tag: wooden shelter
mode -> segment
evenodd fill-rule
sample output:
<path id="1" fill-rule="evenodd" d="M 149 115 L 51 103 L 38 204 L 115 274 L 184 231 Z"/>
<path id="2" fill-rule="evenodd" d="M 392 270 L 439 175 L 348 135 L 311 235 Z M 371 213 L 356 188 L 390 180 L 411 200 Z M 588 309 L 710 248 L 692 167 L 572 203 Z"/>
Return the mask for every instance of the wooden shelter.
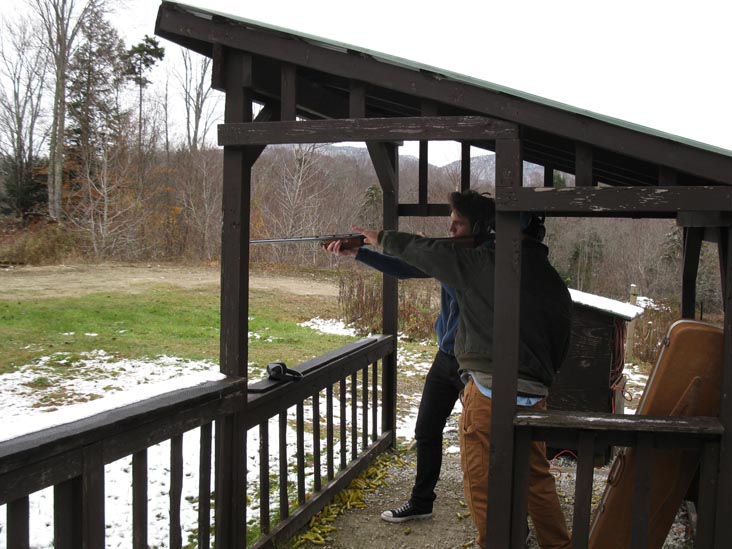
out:
<path id="1" fill-rule="evenodd" d="M 174 2 L 160 4 L 156 34 L 213 60 L 213 87 L 226 92 L 225 123 L 219 127 L 219 142 L 224 150 L 221 343 L 221 369 L 227 380 L 163 396 L 77 423 L 47 430 L 3 445 L 0 451 L 0 503 L 8 502 L 8 547 L 28 546 L 28 493 L 54 485 L 56 547 L 104 547 L 104 463 L 133 455 L 134 547 L 147 547 L 147 448 L 161 441 L 171 440 L 170 547 L 181 547 L 180 490 L 182 483 L 182 433 L 201 426 L 198 547 L 210 547 L 212 453 L 215 457 L 215 533 L 217 547 L 244 547 L 247 543 L 246 455 L 260 453 L 259 535 L 251 542 L 258 547 L 271 547 L 289 537 L 395 440 L 397 282 L 385 277 L 383 335 L 357 342 L 300 366 L 303 380 L 250 389 L 247 385 L 248 254 L 251 170 L 259 155 L 269 144 L 365 141 L 383 192 L 383 228 L 396 229 L 402 216 L 446 215 L 447 205 L 428 203 L 428 142 L 438 139 L 462 142 L 462 189 L 470 187 L 470 146 L 496 151 L 497 279 L 495 349 L 498 370 L 495 379 L 489 527 L 492 547 L 522 547 L 526 513 L 528 442 L 534 438 L 561 445 L 568 441 L 580 449 L 573 525 L 574 547 L 587 546 L 594 447 L 613 444 L 637 447 L 641 473 L 651 468 L 651 450 L 660 446 L 700 448 L 702 455 L 697 546 L 722 548 L 732 546 L 732 405 L 731 276 L 729 227 L 732 220 L 732 153 L 476 80 L 381 54 Z M 703 238 L 719 243 L 725 308 L 725 367 L 720 418 L 616 418 L 601 414 L 516 414 L 515 405 L 519 328 L 520 212 L 542 212 L 549 216 L 675 217 L 685 232 L 684 273 L 681 290 L 683 316 L 694 317 L 696 271 Z M 402 140 L 420 141 L 420 175 L 417 203 L 399 203 L 398 147 Z M 288 493 L 287 448 L 269 448 L 270 419 L 277 423 L 282 442 L 290 406 L 296 408 L 297 464 L 296 494 Z M 646 547 L 649 488 L 638 476 L 632 547 Z M 545 187 L 523 186 L 522 162 L 544 166 Z M 575 187 L 552 189 L 554 170 L 575 174 Z M 279 474 L 279 500 L 270 505 L 270 472 Z M 306 412 L 319 420 L 307 438 L 311 447 L 306 461 Z M 246 448 L 248 430 L 259 432 L 258 448 Z M 279 452 L 279 468 L 270 471 L 269 454 Z"/>

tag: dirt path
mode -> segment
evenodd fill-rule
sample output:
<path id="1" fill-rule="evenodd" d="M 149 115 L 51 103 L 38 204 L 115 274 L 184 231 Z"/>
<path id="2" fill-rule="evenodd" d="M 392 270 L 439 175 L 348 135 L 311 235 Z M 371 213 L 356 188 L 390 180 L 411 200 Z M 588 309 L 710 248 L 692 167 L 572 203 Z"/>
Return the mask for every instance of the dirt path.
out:
<path id="1" fill-rule="evenodd" d="M 29 266 L 0 269 L 0 299 L 56 297 L 71 297 L 106 291 L 133 293 L 140 293 L 153 286 L 172 286 L 191 288 L 218 286 L 220 282 L 220 266 L 199 266 L 140 264 L 102 264 L 98 265 L 69 265 L 33 267 Z M 298 295 L 309 295 L 329 297 L 338 297 L 338 286 L 330 282 L 317 280 L 311 275 L 305 275 L 301 278 L 267 274 L 250 273 L 250 288 L 267 290 L 276 289 Z"/>

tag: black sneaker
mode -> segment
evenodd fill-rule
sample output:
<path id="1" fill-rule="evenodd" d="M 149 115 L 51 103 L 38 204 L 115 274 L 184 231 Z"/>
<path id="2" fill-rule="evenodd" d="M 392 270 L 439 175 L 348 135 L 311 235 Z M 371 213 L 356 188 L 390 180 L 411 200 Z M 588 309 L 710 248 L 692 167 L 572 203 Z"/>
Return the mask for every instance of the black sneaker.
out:
<path id="1" fill-rule="evenodd" d="M 381 515 L 382 519 L 388 522 L 397 523 L 419 519 L 426 519 L 432 517 L 432 512 L 423 513 L 418 511 L 412 506 L 411 502 L 407 502 L 398 508 L 393 510 L 384 511 Z"/>

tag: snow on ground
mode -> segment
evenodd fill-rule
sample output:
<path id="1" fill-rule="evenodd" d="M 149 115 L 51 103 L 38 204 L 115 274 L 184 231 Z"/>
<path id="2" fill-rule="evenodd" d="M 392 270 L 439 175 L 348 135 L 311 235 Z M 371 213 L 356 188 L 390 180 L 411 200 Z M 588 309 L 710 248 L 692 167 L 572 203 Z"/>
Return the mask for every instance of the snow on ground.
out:
<path id="1" fill-rule="evenodd" d="M 217 364 L 206 361 L 193 361 L 167 356 L 141 360 L 118 359 L 100 350 L 75 356 L 59 353 L 42 357 L 32 364 L 0 377 L 3 398 L 0 402 L 0 416 L 5 420 L 0 442 L 31 432 L 72 421 L 170 391 L 222 378 Z M 130 547 L 131 531 L 131 456 L 105 466 L 106 519 L 107 523 L 106 548 Z M 170 445 L 167 441 L 148 449 L 149 547 L 166 547 L 168 535 Z M 180 522 L 192 530 L 197 523 L 199 429 L 184 434 L 184 481 Z M 31 547 L 45 549 L 53 546 L 52 487 L 30 496 Z M 259 469 L 259 429 L 251 429 L 247 438 L 247 468 L 251 473 L 248 480 L 249 499 L 248 518 L 249 522 L 258 520 L 258 479 L 254 478 Z M 397 439 L 406 444 L 413 439 L 422 383 L 417 383 L 417 393 L 399 393 L 400 404 Z M 398 365 L 401 377 L 425 376 L 432 363 L 432 349 L 425 345 L 423 350 L 409 350 L 399 344 Z M 628 378 L 626 413 L 633 413 L 648 378 L 635 365 L 627 364 L 624 372 Z M 354 331 L 339 321 L 316 318 L 300 324 L 327 333 L 354 335 Z M 276 417 L 269 421 L 270 471 L 278 471 L 279 430 Z M 0 505 L 0 549 L 6 549 L 6 508 Z M 296 453 L 296 433 L 288 421 L 286 439 L 289 457 Z M 312 407 L 305 406 L 306 423 L 313 422 Z M 305 444 L 306 454 L 312 453 L 312 437 L 306 436 Z M 340 410 L 337 404 L 333 407 L 335 423 L 339 423 Z M 271 502 L 272 510 L 278 506 L 276 489 Z M 462 405 L 458 400 L 452 416 L 459 415 Z M 290 467 L 291 481 L 296 482 L 296 468 Z M 460 449 L 453 445 L 445 450 L 456 454 Z M 320 408 L 322 415 L 327 405 L 323 398 Z M 183 539 L 185 544 L 190 532 L 184 530 Z M 294 420 L 294 407 L 287 416 Z M 363 421 L 359 402 L 359 424 Z M 454 429 L 452 420 L 447 429 Z M 313 474 L 310 467 L 305 475 Z M 323 464 L 323 478 L 327 475 Z"/>
<path id="2" fill-rule="evenodd" d="M 48 355 L 9 374 L 0 375 L 3 398 L 0 402 L 0 415 L 5 422 L 0 438 L 0 442 L 32 432 L 73 421 L 174 390 L 223 378 L 216 363 L 205 361 L 193 361 L 167 356 L 138 360 L 118 359 L 100 349 L 74 356 L 64 353 Z M 131 456 L 105 466 L 105 488 L 106 548 L 130 547 L 132 517 Z M 148 449 L 149 547 L 166 547 L 168 543 L 170 443 L 166 441 Z M 199 429 L 183 434 L 184 480 L 181 508 L 184 545 L 193 528 L 197 523 Z M 31 548 L 53 548 L 53 489 L 49 488 L 30 495 L 30 518 Z M 258 480 L 254 478 L 259 469 L 259 429 L 251 429 L 247 438 L 247 470 L 254 473 L 249 475 L 248 488 L 251 505 L 248 510 L 248 521 L 258 520 Z M 401 395 L 410 406 L 400 410 L 397 438 L 403 442 L 413 439 L 419 399 L 417 395 Z M 411 353 L 400 349 L 398 366 L 401 372 L 410 374 L 427 373 L 432 357 L 429 351 Z M 323 332 L 354 335 L 352 329 L 337 321 L 316 318 L 301 324 Z M 276 417 L 269 421 L 270 471 L 278 471 L 279 430 Z M 6 506 L 0 506 L 0 549 L 6 548 Z M 286 440 L 289 456 L 295 456 L 296 434 L 288 420 Z M 312 437 L 305 436 L 306 455 L 312 452 Z M 305 406 L 305 422 L 312 422 L 312 407 Z M 335 424 L 339 423 L 340 408 L 337 404 L 333 410 Z M 271 502 L 272 510 L 278 506 L 276 489 Z M 296 469 L 290 466 L 291 481 L 296 482 Z M 363 420 L 360 402 L 358 412 L 359 426 Z M 320 408 L 322 415 L 327 407 L 323 398 Z M 288 415 L 293 420 L 295 411 L 293 407 Z M 324 462 L 322 476 L 327 475 Z M 305 475 L 313 474 L 310 467 Z M 346 418 L 350 422 L 350 408 Z M 323 454 L 325 441 L 321 440 Z"/>

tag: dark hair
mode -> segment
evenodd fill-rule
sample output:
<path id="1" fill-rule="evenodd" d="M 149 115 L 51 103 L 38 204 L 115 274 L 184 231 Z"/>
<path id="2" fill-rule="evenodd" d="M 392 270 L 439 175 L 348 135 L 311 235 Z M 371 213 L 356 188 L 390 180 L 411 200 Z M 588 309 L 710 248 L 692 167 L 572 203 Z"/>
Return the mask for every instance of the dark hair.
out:
<path id="1" fill-rule="evenodd" d="M 477 192 L 473 190 L 469 190 L 461 192 L 451 192 L 448 196 L 448 200 L 451 210 L 468 220 L 472 228 L 473 234 L 486 233 L 495 230 L 495 202 L 493 198 Z"/>
<path id="2" fill-rule="evenodd" d="M 544 224 L 545 216 L 528 212 L 521 212 L 521 229 L 523 234 L 540 242 L 544 241 L 546 230 Z"/>

